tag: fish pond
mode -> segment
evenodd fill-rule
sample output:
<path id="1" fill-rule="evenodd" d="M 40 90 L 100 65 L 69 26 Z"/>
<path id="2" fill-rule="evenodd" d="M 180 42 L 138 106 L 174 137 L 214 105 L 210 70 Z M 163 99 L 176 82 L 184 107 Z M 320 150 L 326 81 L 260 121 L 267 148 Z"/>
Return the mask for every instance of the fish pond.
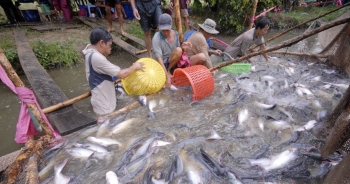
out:
<path id="1" fill-rule="evenodd" d="M 115 177 L 109 170 L 115 173 L 120 183 L 259 183 L 267 182 L 276 183 L 320 183 L 331 168 L 341 160 L 343 156 L 336 153 L 326 159 L 320 158 L 320 150 L 325 142 L 325 137 L 319 134 L 318 130 L 327 116 L 331 113 L 348 87 L 349 76 L 341 71 L 321 63 L 310 62 L 307 58 L 284 55 L 276 55 L 271 58 L 272 62 L 266 62 L 262 56 L 252 57 L 252 65 L 248 73 L 234 74 L 218 70 L 213 72 L 215 90 L 212 94 L 197 102 L 191 100 L 193 93 L 191 87 L 182 87 L 175 89 L 165 89 L 147 98 L 145 106 L 139 106 L 121 115 L 102 120 L 100 124 L 89 127 L 65 137 L 53 148 L 43 153 L 47 165 L 40 164 L 40 178 L 43 183 L 59 180 L 71 183 L 84 183 L 103 184 Z M 122 107 L 138 99 L 133 97 L 118 92 L 118 107 Z M 287 51 L 299 51 L 306 48 L 302 42 L 290 47 Z M 308 47 L 311 52 L 322 50 L 314 39 Z M 91 113 L 91 107 L 86 101 L 77 107 Z M 214 65 L 219 64 L 221 59 L 217 57 Z M 80 78 L 84 78 L 84 73 L 80 72 Z M 81 85 L 85 91 L 87 86 Z"/>

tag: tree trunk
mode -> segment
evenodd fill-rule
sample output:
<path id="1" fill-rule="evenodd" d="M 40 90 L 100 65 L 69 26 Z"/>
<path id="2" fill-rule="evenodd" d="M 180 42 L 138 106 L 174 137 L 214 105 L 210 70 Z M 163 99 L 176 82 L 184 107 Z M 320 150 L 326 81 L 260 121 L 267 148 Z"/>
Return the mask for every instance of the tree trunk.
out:
<path id="1" fill-rule="evenodd" d="M 179 0 L 174 0 L 174 4 L 175 18 L 175 23 L 178 31 L 180 42 L 181 45 L 184 41 L 184 36 L 182 30 L 181 16 L 180 11 L 180 7 Z"/>
<path id="2" fill-rule="evenodd" d="M 25 184 L 38 184 L 39 182 L 38 171 L 38 167 L 37 158 L 34 154 L 29 160 L 29 161 L 25 170 L 26 172 L 26 179 Z"/>
<path id="3" fill-rule="evenodd" d="M 20 153 L 14 162 L 13 162 L 8 170 L 6 170 L 5 174 L 6 174 L 4 179 L 2 183 L 7 184 L 12 184 L 16 182 L 17 177 L 23 169 L 23 167 L 28 161 L 28 160 L 33 154 L 38 152 L 44 148 L 48 143 L 52 141 L 52 137 L 48 135 L 44 135 L 39 138 L 39 140 L 35 141 L 32 136 L 25 145 L 25 148 L 22 148 Z"/>
<path id="4" fill-rule="evenodd" d="M 251 16 L 251 20 L 254 20 L 256 12 L 258 1 L 259 0 L 255 0 L 253 6 L 253 8 Z M 251 21 L 249 25 L 248 30 L 252 29 L 253 25 L 254 25 L 254 21 Z"/>

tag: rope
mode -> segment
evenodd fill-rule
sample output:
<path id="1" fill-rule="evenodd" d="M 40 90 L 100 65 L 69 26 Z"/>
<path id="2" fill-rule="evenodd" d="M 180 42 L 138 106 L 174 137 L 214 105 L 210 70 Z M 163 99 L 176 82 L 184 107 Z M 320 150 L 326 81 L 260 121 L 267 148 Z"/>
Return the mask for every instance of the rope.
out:
<path id="1" fill-rule="evenodd" d="M 271 11 L 276 9 L 276 6 L 273 7 L 267 10 L 264 8 L 264 11 L 258 15 L 254 17 L 253 16 L 250 20 L 250 23 L 252 23 L 257 19 L 260 17 L 265 16 L 267 15 L 265 14 Z"/>
<path id="2" fill-rule="evenodd" d="M 232 58 L 231 55 L 225 52 L 222 52 L 222 55 L 227 55 L 225 56 L 229 57 L 230 60 L 234 60 L 233 56 Z"/>

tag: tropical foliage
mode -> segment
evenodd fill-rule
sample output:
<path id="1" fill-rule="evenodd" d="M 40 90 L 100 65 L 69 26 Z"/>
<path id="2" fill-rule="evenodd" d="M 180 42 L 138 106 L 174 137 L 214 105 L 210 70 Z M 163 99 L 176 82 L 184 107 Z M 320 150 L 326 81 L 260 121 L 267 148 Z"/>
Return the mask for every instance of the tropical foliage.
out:
<path id="1" fill-rule="evenodd" d="M 252 13 L 254 0 L 204 0 L 204 7 L 205 11 L 211 10 L 211 14 L 216 15 L 216 19 L 221 27 L 221 30 L 228 33 L 233 32 L 241 32 L 249 22 Z M 263 12 L 264 8 L 268 9 L 276 5 L 279 5 L 281 1 L 279 0 L 259 0 L 256 12 Z M 193 5 L 194 9 L 198 10 L 202 4 L 200 0 L 194 0 Z"/>
<path id="2" fill-rule="evenodd" d="M 33 42 L 31 45 L 35 54 L 41 65 L 45 68 L 50 68 L 65 67 L 70 66 L 75 63 L 79 62 L 80 60 L 79 56 L 77 52 L 72 46 L 72 41 L 52 42 L 53 43 L 47 42 L 42 41 L 44 40 L 39 39 L 39 40 Z"/>

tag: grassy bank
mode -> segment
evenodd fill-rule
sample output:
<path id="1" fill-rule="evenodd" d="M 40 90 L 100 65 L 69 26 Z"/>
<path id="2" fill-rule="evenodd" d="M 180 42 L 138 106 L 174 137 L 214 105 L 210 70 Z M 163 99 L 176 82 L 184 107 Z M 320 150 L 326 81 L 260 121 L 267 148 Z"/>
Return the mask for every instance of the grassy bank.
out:
<path id="1" fill-rule="evenodd" d="M 329 6 L 319 7 L 315 7 L 315 6 L 300 8 L 295 8 L 288 12 L 284 13 L 268 13 L 267 16 L 271 21 L 273 29 L 274 28 L 280 29 L 293 27 L 301 23 L 311 19 L 319 16 L 335 9 L 339 7 L 332 5 L 327 5 Z M 339 10 L 321 18 L 316 20 L 316 27 L 320 25 L 320 23 L 324 22 L 328 22 L 335 19 L 349 9 L 346 7 Z M 305 28 L 309 27 L 313 22 L 311 22 L 304 25 Z"/>
<path id="2" fill-rule="evenodd" d="M 271 23 L 271 27 L 275 29 L 281 29 L 290 28 L 295 26 L 301 23 L 311 19 L 338 8 L 337 6 L 333 5 L 329 5 L 321 7 L 314 6 L 306 7 L 295 7 L 290 11 L 283 13 L 276 13 L 272 11 L 265 15 L 270 19 Z M 202 7 L 198 8 L 198 4 L 197 6 L 191 6 L 190 18 L 193 22 L 200 23 L 204 21 L 207 17 L 215 20 L 219 20 L 219 17 L 216 17 L 217 13 L 208 8 Z M 316 26 L 319 26 L 321 22 L 327 22 L 333 20 L 342 14 L 349 9 L 349 7 L 345 7 L 341 9 L 326 16 L 321 18 L 316 21 Z M 310 26 L 312 22 L 310 22 L 303 27 L 306 28 Z M 260 14 L 262 12 L 256 12 L 256 15 Z M 247 26 L 249 21 L 246 21 Z M 218 25 L 220 30 L 221 25 Z M 222 30 L 221 33 L 225 33 Z"/>
<path id="3" fill-rule="evenodd" d="M 88 35 L 90 30 L 87 26 L 82 26 L 77 29 L 71 29 L 63 31 L 60 30 L 47 32 L 42 32 L 34 31 L 30 29 L 23 28 L 26 32 L 27 38 L 38 60 L 42 66 L 46 69 L 52 68 L 67 67 L 74 65 L 76 63 L 83 61 L 83 57 L 80 53 L 84 45 L 88 44 Z M 18 74 L 22 74 L 23 72 L 17 55 L 17 51 L 13 32 L 13 28 L 0 28 L 0 46 L 4 51 L 6 56 Z"/>

